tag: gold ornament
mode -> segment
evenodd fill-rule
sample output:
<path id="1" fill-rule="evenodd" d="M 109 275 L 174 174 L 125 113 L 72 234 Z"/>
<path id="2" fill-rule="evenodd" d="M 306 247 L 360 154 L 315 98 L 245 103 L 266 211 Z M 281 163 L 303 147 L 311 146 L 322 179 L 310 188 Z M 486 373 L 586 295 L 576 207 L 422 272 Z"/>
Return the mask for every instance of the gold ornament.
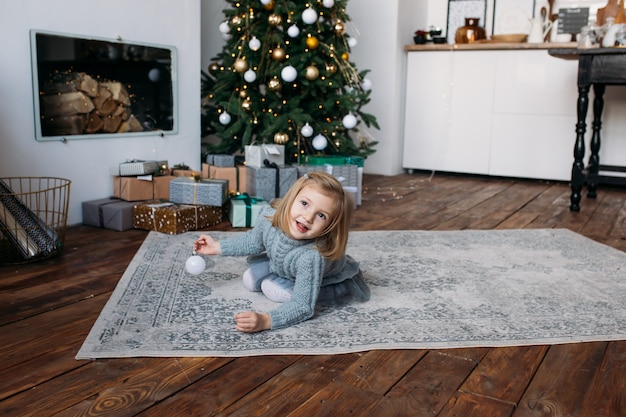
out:
<path id="1" fill-rule="evenodd" d="M 329 74 L 333 74 L 337 71 L 337 67 L 332 63 L 327 63 L 325 67 L 326 67 L 326 72 Z"/>
<path id="2" fill-rule="evenodd" d="M 306 79 L 311 81 L 317 79 L 319 75 L 319 71 L 316 66 L 311 65 L 306 68 L 305 73 L 305 77 Z"/>
<path id="3" fill-rule="evenodd" d="M 286 50 L 280 47 L 276 47 L 272 52 L 272 58 L 276 61 L 282 61 L 284 60 L 286 56 Z"/>
<path id="4" fill-rule="evenodd" d="M 309 49 L 314 49 L 318 48 L 319 44 L 319 40 L 314 36 L 308 36 L 306 40 L 306 44 Z"/>
<path id="5" fill-rule="evenodd" d="M 239 91 L 239 97 L 243 99 L 247 98 L 248 96 L 247 90 L 243 89 Z"/>
<path id="6" fill-rule="evenodd" d="M 268 87 L 270 91 L 278 91 L 282 88 L 282 84 L 278 77 L 273 77 L 268 83 Z"/>
<path id="7" fill-rule="evenodd" d="M 288 134 L 279 132 L 274 135 L 274 142 L 278 144 L 284 144 L 288 142 L 289 138 Z"/>
<path id="8" fill-rule="evenodd" d="M 247 99 L 243 101 L 241 107 L 242 105 L 243 110 L 248 111 L 250 111 L 252 106 L 252 103 L 250 99 Z"/>
<path id="9" fill-rule="evenodd" d="M 236 59 L 233 65 L 233 67 L 238 73 L 242 73 L 245 72 L 248 68 L 248 64 L 246 60 L 241 58 L 237 58 L 239 59 Z"/>
<path id="10" fill-rule="evenodd" d="M 242 18 L 239 16 L 233 16 L 231 19 L 231 24 L 234 26 L 239 26 L 242 22 Z"/>
<path id="11" fill-rule="evenodd" d="M 208 67 L 208 69 L 209 73 L 215 75 L 219 70 L 219 65 L 216 63 L 211 63 Z"/>
<path id="12" fill-rule="evenodd" d="M 270 2 L 264 5 L 264 8 L 267 10 L 271 10 L 273 9 L 275 4 L 274 0 L 270 0 Z"/>
<path id="13" fill-rule="evenodd" d="M 282 17 L 279 15 L 273 13 L 269 15 L 268 19 L 268 23 L 272 26 L 279 26 L 282 22 Z"/>
<path id="14" fill-rule="evenodd" d="M 343 52 L 341 55 L 341 57 L 344 61 L 348 61 L 349 59 L 349 54 L 347 52 Z"/>
<path id="15" fill-rule="evenodd" d="M 346 30 L 346 26 L 345 25 L 341 20 L 337 20 L 334 25 L 334 30 L 337 35 L 342 35 L 344 34 Z"/>

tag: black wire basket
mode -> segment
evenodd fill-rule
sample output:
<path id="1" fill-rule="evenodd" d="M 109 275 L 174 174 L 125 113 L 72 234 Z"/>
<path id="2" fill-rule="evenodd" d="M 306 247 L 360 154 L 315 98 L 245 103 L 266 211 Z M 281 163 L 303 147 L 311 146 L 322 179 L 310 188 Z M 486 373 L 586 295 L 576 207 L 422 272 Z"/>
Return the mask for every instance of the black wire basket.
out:
<path id="1" fill-rule="evenodd" d="M 71 181 L 67 179 L 48 177 L 5 177 L 0 179 L 0 264 L 8 264 L 28 262 L 46 258 L 60 254 L 64 244 L 66 230 Z"/>

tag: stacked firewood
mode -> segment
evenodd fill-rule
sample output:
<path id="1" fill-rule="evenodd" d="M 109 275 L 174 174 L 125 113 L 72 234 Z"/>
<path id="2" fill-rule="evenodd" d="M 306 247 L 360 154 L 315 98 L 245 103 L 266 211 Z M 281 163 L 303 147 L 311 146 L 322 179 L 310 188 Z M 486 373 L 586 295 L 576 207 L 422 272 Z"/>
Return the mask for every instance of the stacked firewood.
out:
<path id="1" fill-rule="evenodd" d="M 46 136 L 106 133 L 118 133 L 143 131 L 142 126 L 132 113 L 130 96 L 125 86 L 117 81 L 100 81 L 83 72 L 75 73 L 70 72 L 56 75 L 50 83 L 42 86 L 41 97 L 41 108 L 42 132 Z"/>

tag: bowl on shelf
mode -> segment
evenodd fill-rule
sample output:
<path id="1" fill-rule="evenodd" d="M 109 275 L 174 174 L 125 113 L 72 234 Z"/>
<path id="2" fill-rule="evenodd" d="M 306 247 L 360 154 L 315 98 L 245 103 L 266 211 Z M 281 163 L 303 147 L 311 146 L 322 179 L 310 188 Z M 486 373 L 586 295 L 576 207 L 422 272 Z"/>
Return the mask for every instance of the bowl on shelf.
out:
<path id="1" fill-rule="evenodd" d="M 491 41 L 493 42 L 510 43 L 518 43 L 525 42 L 527 38 L 528 34 L 498 34 L 496 35 L 492 35 L 491 37 Z"/>

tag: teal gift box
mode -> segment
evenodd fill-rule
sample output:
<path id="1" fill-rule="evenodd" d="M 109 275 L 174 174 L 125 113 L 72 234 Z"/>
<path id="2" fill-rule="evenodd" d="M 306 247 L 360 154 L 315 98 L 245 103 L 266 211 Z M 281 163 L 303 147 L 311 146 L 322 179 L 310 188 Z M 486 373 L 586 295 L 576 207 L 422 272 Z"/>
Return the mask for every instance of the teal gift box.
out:
<path id="1" fill-rule="evenodd" d="M 270 205 L 263 198 L 257 197 L 251 197 L 244 195 L 231 197 L 230 202 L 229 218 L 233 227 L 250 227 L 254 226 L 258 214 L 263 207 Z"/>

